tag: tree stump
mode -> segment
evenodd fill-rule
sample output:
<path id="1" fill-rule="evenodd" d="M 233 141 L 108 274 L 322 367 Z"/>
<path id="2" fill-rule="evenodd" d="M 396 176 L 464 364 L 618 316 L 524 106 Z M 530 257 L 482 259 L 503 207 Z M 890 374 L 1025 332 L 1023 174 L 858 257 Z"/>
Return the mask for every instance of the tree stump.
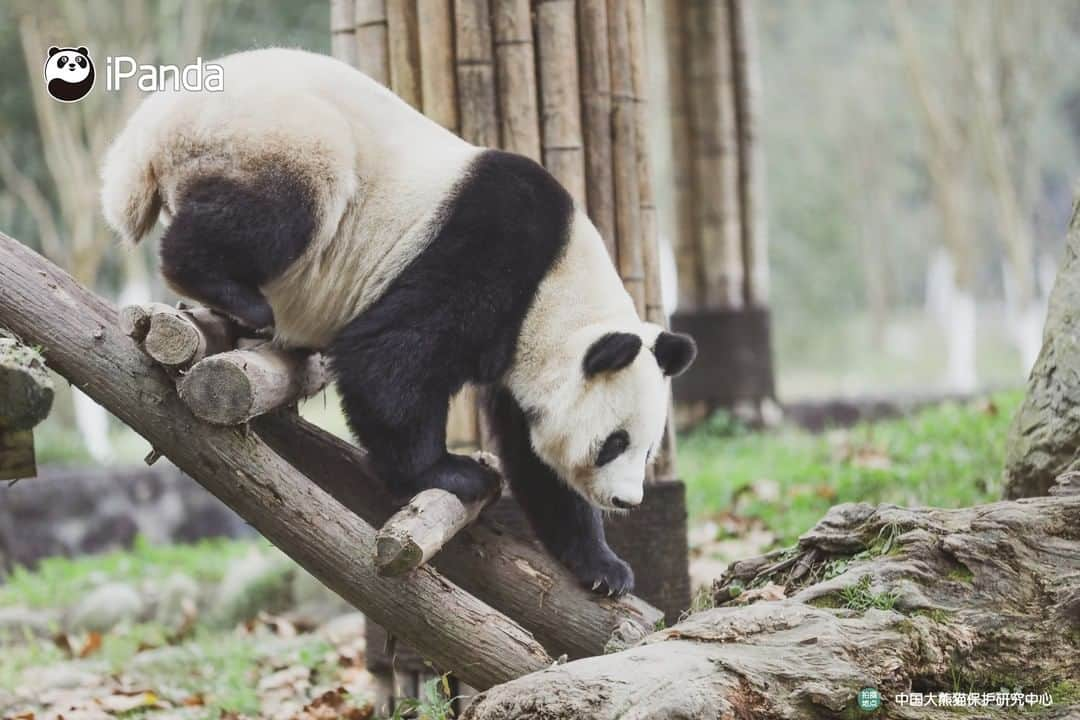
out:
<path id="1" fill-rule="evenodd" d="M 32 428 L 48 416 L 53 400 L 53 385 L 42 359 L 37 352 L 20 343 L 13 337 L 0 330 L 0 481 L 36 476 L 36 468 Z"/>

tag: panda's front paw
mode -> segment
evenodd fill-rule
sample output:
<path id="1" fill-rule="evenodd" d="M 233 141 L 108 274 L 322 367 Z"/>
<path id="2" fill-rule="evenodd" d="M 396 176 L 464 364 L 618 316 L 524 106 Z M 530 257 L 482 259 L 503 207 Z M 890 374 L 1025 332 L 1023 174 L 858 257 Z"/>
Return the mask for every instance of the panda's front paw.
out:
<path id="1" fill-rule="evenodd" d="M 608 552 L 586 560 L 580 560 L 572 566 L 575 574 L 586 587 L 597 593 L 610 596 L 620 596 L 632 591 L 634 587 L 634 574 L 631 566 L 613 553 Z"/>

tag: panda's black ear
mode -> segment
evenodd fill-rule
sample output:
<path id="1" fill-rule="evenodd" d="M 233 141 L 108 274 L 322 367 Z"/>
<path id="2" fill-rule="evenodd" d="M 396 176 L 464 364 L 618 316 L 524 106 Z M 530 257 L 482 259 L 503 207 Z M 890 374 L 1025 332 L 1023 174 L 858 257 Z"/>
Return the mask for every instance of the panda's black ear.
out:
<path id="1" fill-rule="evenodd" d="M 621 369 L 632 363 L 642 347 L 642 339 L 637 335 L 629 333 L 613 332 L 602 336 L 591 345 L 585 355 L 583 366 L 585 377 L 591 377 L 599 373 L 613 371 Z"/>
<path id="2" fill-rule="evenodd" d="M 80 54 L 86 56 L 88 56 L 88 49 L 84 46 L 80 46 L 75 50 Z"/>
<path id="3" fill-rule="evenodd" d="M 48 51 L 49 58 L 53 56 L 60 51 L 60 48 L 56 46 L 51 46 Z"/>
<path id="4" fill-rule="evenodd" d="M 695 341 L 688 335 L 664 331 L 659 334 L 653 347 L 653 352 L 662 371 L 667 376 L 677 376 L 686 370 L 696 357 L 697 353 L 697 347 Z"/>

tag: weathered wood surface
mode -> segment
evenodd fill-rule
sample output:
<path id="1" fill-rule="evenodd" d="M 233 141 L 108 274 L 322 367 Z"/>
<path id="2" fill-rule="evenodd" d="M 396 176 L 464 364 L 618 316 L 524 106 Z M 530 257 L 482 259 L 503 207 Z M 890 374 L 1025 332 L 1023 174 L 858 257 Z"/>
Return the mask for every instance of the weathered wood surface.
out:
<path id="1" fill-rule="evenodd" d="M 535 25 L 539 87 L 543 164 L 565 188 L 580 207 L 586 207 L 586 184 L 577 45 L 577 26 L 574 0 L 549 0 L 535 5 Z"/>
<path id="2" fill-rule="evenodd" d="M 533 41 L 531 5 L 529 0 L 497 0 L 492 7 L 494 40 L 497 71 L 498 101 L 502 148 L 529 157 L 537 162 L 541 161 L 540 138 L 540 123 L 537 99 L 537 84 L 535 64 L 535 45 Z"/>
<path id="3" fill-rule="evenodd" d="M 51 408 L 54 394 L 53 383 L 39 354 L 0 329 L 0 480 L 6 480 L 33 477 L 37 472 L 32 428 L 46 418 Z"/>
<path id="4" fill-rule="evenodd" d="M 451 669 L 473 686 L 484 687 L 548 665 L 552 661 L 533 636 L 429 567 L 398 578 L 380 578 L 373 564 L 375 530 L 273 451 L 259 436 L 238 428 L 220 428 L 199 421 L 178 398 L 170 377 L 118 329 L 116 309 L 78 284 L 73 278 L 21 244 L 0 233 L 0 322 L 28 342 L 40 346 L 50 366 L 135 430 L 325 584 L 444 669 Z"/>
<path id="5" fill-rule="evenodd" d="M 198 362 L 178 382 L 179 396 L 199 418 L 218 425 L 239 425 L 277 408 L 292 405 L 319 392 L 331 380 L 327 361 L 323 355 L 279 348 L 267 342 L 251 349 L 239 349 L 213 355 Z"/>
<path id="6" fill-rule="evenodd" d="M 179 371 L 187 369 L 207 356 L 229 350 L 235 345 L 237 338 L 237 326 L 228 318 L 205 308 L 182 310 L 155 303 L 152 310 L 148 330 L 143 341 L 144 350 L 155 360 L 166 367 Z M 122 327 L 126 329 L 130 318 L 126 313 Z M 140 321 L 137 317 L 131 322 L 136 323 Z"/>
<path id="7" fill-rule="evenodd" d="M 959 510 L 920 509 L 852 504 L 838 506 L 801 539 L 797 548 L 733 564 L 714 587 L 718 607 L 700 612 L 622 652 L 549 668 L 481 693 L 463 716 L 469 720 L 539 717 L 637 720 L 675 718 L 741 718 L 772 719 L 856 717 L 856 696 L 863 687 L 875 687 L 883 696 L 882 718 L 953 718 L 957 708 L 901 706 L 895 697 L 909 693 L 992 693 L 1021 686 L 1024 693 L 1058 695 L 1042 717 L 1078 717 L 1077 680 L 1080 674 L 1080 495 L 1072 484 L 1057 497 L 998 503 Z M 1018 709 L 976 708 L 968 717 L 1015 717 Z"/>
<path id="8" fill-rule="evenodd" d="M 482 510 L 500 497 L 500 486 L 493 486 L 492 492 L 473 502 L 465 503 L 451 493 L 436 489 L 426 490 L 416 495 L 384 524 L 377 534 L 375 564 L 383 576 L 396 576 L 406 573 L 427 562 L 462 529 L 476 520 Z M 488 453 L 476 453 L 478 460 L 498 470 L 498 458 Z"/>
<path id="9" fill-rule="evenodd" d="M 606 598 L 589 592 L 564 568 L 538 545 L 515 538 L 482 516 L 464 529 L 433 558 L 432 565 L 454 582 L 517 621 L 536 636 L 552 655 L 568 654 L 572 659 L 601 653 L 617 628 L 651 628 L 664 617 L 660 611 L 636 597 Z M 397 510 L 364 451 L 296 417 L 279 414 L 261 416 L 251 426 L 281 456 L 373 526 L 380 526 Z"/>
<path id="10" fill-rule="evenodd" d="M 1066 241 L 1065 256 L 1050 296 L 1041 352 L 1030 374 L 1026 396 L 1013 421 L 1010 433 L 1006 462 L 1005 498 L 1018 498 L 1045 494 L 1059 474 L 1080 469 L 1080 329 L 1080 200 L 1075 205 Z"/>
<path id="11" fill-rule="evenodd" d="M 466 141 L 485 147 L 497 147 L 499 142 L 491 13 L 489 0 L 454 0 L 455 62 L 460 130 L 460 134 Z"/>
<path id="12" fill-rule="evenodd" d="M 355 59 L 356 67 L 378 82 L 386 86 L 390 85 L 389 57 L 386 0 L 356 0 L 354 7 L 354 19 Z"/>

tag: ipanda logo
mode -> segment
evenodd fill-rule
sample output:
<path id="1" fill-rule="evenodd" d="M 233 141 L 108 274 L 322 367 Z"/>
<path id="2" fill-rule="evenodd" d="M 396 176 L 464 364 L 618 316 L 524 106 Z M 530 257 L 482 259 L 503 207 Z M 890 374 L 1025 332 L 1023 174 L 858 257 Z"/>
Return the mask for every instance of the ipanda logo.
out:
<path id="1" fill-rule="evenodd" d="M 44 76 L 48 93 L 55 99 L 62 102 L 76 102 L 86 96 L 93 87 L 95 80 L 95 71 L 93 62 L 86 47 L 64 48 L 54 46 L 49 48 L 44 68 Z"/>
<path id="2" fill-rule="evenodd" d="M 197 57 L 195 63 L 184 66 L 139 64 L 132 56 L 107 56 L 106 61 L 106 91 L 118 91 L 124 82 L 135 82 L 140 90 L 153 93 L 160 90 L 221 92 L 223 88 L 223 68 L 217 64 L 203 62 L 201 57 Z M 49 48 L 44 67 L 44 76 L 48 93 L 56 100 L 68 103 L 79 101 L 92 90 L 95 80 L 95 67 L 87 48 L 83 46 L 74 48 L 53 46 Z"/>

